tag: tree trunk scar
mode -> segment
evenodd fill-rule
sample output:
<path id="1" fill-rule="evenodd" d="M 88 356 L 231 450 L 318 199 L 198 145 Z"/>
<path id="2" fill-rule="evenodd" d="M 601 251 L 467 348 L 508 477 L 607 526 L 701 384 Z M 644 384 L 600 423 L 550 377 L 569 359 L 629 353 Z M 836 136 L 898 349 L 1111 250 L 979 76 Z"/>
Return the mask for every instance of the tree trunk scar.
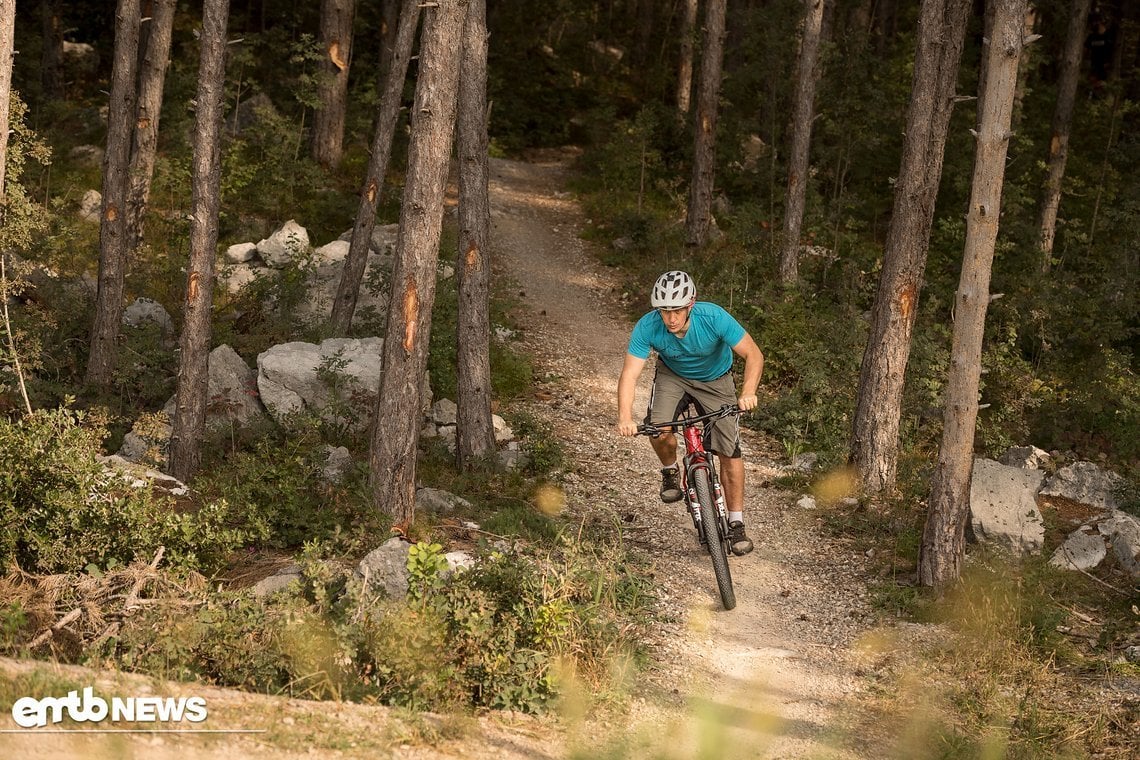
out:
<path id="1" fill-rule="evenodd" d="M 329 57 L 332 63 L 342 72 L 347 68 L 347 63 L 341 54 L 339 41 L 333 40 L 329 46 Z"/>
<path id="2" fill-rule="evenodd" d="M 468 271 L 474 270 L 480 267 L 480 256 L 477 244 L 473 241 L 471 241 L 468 246 L 465 258 L 465 266 Z"/>
<path id="3" fill-rule="evenodd" d="M 403 315 L 405 323 L 405 333 L 403 347 L 408 356 L 412 353 L 416 331 L 416 321 L 418 316 L 419 306 L 417 289 L 413 280 L 409 278 L 406 285 L 403 301 Z"/>
<path id="4" fill-rule="evenodd" d="M 910 315 L 913 309 L 915 297 L 915 286 L 908 284 L 900 292 L 898 298 L 898 304 L 901 317 L 904 321 L 909 322 Z"/>
<path id="5" fill-rule="evenodd" d="M 374 179 L 374 181 L 370 182 L 368 186 L 367 195 L 368 201 L 375 204 L 377 196 L 377 183 Z"/>
<path id="6" fill-rule="evenodd" d="M 192 271 L 189 276 L 187 291 L 187 303 L 191 304 L 197 299 L 199 290 L 200 272 L 196 271 Z"/>
<path id="7" fill-rule="evenodd" d="M 105 219 L 110 222 L 114 222 L 118 216 L 118 211 L 116 205 L 110 204 L 112 205 L 108 205 L 105 215 Z"/>

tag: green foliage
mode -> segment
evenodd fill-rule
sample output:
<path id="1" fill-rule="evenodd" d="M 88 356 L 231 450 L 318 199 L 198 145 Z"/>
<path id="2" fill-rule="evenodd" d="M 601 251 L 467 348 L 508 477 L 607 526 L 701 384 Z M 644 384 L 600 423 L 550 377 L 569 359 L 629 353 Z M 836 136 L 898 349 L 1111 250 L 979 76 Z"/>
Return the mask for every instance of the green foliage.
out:
<path id="1" fill-rule="evenodd" d="M 215 499 L 222 499 L 241 515 L 248 530 L 265 546 L 283 548 L 301 546 L 305 541 L 334 538 L 349 545 L 367 533 L 383 532 L 387 527 L 372 507 L 366 487 L 364 473 L 355 470 L 344 484 L 332 485 L 323 476 L 326 454 L 314 426 L 307 429 L 296 428 L 260 438 L 247 450 L 241 450 L 209 468 L 205 468 L 194 484 L 201 493 Z"/>
<path id="2" fill-rule="evenodd" d="M 27 571 L 47 573 L 77 571 L 92 565 L 101 569 L 125 564 L 136 558 L 150 559 L 159 546 L 165 546 L 168 565 L 178 568 L 209 571 L 219 566 L 229 552 L 247 539 L 245 532 L 228 527 L 233 516 L 229 505 L 221 500 L 182 509 L 135 478 L 108 469 L 97 460 L 104 431 L 81 412 L 57 409 L 37 412 L 18 421 L 0 420 L 0 459 L 6 463 L 0 478 L 0 567 L 15 562 Z"/>
<path id="3" fill-rule="evenodd" d="M 30 249 L 38 236 L 46 229 L 48 220 L 44 208 L 30 198 L 24 183 L 24 178 L 29 160 L 45 167 L 51 163 L 51 148 L 26 123 L 27 107 L 14 90 L 9 101 L 9 124 L 0 126 L 9 130 L 6 154 L 3 194 L 3 222 L 0 226 L 0 251 Z"/>
<path id="4" fill-rule="evenodd" d="M 209 679 L 219 684 L 319 698 L 372 700 L 419 709 L 471 706 L 540 711 L 558 688 L 551 667 L 555 657 L 570 658 L 587 678 L 606 679 L 611 657 L 633 650 L 633 621 L 645 611 L 647 596 L 630 590 L 644 584 L 618 547 L 588 547 L 565 541 L 557 554 L 510 555 L 483 549 L 473 567 L 447 574 L 441 545 L 424 542 L 410 548 L 408 563 L 411 592 L 405 601 L 380 597 L 353 575 L 317 558 L 321 550 L 308 545 L 302 560 L 304 582 L 298 590 L 279 593 L 263 602 L 239 593 L 215 594 L 201 601 L 192 614 L 152 606 L 130 621 L 104 655 L 124 667 L 169 677 Z"/>
<path id="5" fill-rule="evenodd" d="M 566 464 L 566 456 L 560 441 L 550 426 L 527 412 L 518 411 L 508 414 L 508 421 L 513 431 L 522 441 L 521 447 L 526 455 L 526 473 L 542 476 L 560 469 Z"/>
<path id="6" fill-rule="evenodd" d="M 458 320 L 458 289 L 457 277 L 438 278 L 432 312 L 432 328 L 429 342 L 428 371 L 435 398 L 457 399 L 457 365 L 456 360 Z M 532 380 L 532 366 L 530 358 L 513 349 L 510 344 L 499 340 L 492 335 L 489 342 L 492 393 L 495 398 L 508 400 L 526 392 Z M 490 294 L 489 319 L 492 325 L 513 326 L 514 321 L 510 314 L 515 300 L 508 296 L 505 284 L 498 284 Z M 441 254 L 455 251 L 454 233 L 448 230 L 441 240 Z"/>
<path id="7" fill-rule="evenodd" d="M 0 651 L 6 651 L 14 644 L 20 631 L 27 623 L 27 617 L 21 604 L 14 601 L 0 609 Z"/>
<path id="8" fill-rule="evenodd" d="M 421 599 L 426 595 L 440 586 L 443 580 L 442 576 L 448 565 L 447 560 L 442 551 L 442 545 L 437 543 L 428 543 L 422 541 L 409 547 L 407 566 L 409 574 L 409 596 L 414 599 Z"/>

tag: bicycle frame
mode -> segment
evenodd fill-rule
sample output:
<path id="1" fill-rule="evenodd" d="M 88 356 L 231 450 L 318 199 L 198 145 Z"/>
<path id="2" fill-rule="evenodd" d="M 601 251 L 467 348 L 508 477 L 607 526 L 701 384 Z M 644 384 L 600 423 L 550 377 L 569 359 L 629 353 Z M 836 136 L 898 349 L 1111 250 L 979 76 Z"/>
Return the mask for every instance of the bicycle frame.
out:
<path id="1" fill-rule="evenodd" d="M 714 412 L 700 415 L 688 414 L 695 406 L 690 402 L 679 417 L 671 423 L 642 426 L 648 435 L 664 433 L 667 429 L 680 427 L 686 453 L 682 459 L 681 480 L 687 508 L 697 530 L 700 543 L 704 546 L 708 539 L 708 526 L 703 525 L 700 513 L 700 505 L 695 488 L 692 484 L 692 473 L 702 469 L 706 471 L 714 493 L 715 505 L 720 524 L 714 531 L 719 539 L 727 534 L 727 515 L 722 488 L 710 452 L 706 449 L 705 442 L 711 431 L 712 423 L 724 416 L 740 413 L 735 407 L 726 406 Z"/>

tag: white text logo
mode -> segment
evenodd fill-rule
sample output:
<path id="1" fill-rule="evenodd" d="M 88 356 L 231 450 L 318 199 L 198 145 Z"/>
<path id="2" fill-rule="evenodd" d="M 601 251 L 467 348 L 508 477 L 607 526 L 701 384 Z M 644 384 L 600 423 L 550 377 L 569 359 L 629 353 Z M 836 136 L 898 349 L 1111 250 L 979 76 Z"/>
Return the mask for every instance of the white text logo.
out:
<path id="1" fill-rule="evenodd" d="M 81 691 L 69 691 L 66 697 L 46 697 L 39 699 L 31 697 L 22 697 L 13 704 L 11 714 L 16 723 L 23 728 L 33 728 L 61 722 L 65 715 L 75 722 L 100 722 L 108 718 L 112 721 L 155 722 L 174 722 L 187 721 L 198 723 L 207 719 L 207 710 L 204 698 L 200 697 L 165 698 L 161 697 L 112 697 L 109 701 L 93 694 L 93 687 L 86 687 Z"/>

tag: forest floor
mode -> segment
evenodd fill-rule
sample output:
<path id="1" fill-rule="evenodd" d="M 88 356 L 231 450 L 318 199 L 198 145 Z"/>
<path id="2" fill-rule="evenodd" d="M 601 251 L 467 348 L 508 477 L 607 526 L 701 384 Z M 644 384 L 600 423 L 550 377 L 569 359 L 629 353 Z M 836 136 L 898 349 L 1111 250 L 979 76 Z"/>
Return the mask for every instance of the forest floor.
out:
<path id="1" fill-rule="evenodd" d="M 204 696 L 210 712 L 207 726 L 216 731 L 251 731 L 197 735 L 170 733 L 14 733 L 3 737 L 10 756 L 25 758 L 76 757 L 349 757 L 448 758 L 677 757 L 864 758 L 882 754 L 902 726 L 875 725 L 864 710 L 877 670 L 919 641 L 940 636 L 936 629 L 903 623 L 880 629 L 867 595 L 867 560 L 861 551 L 827 536 L 818 511 L 795 506 L 800 494 L 774 487 L 785 463 L 781 446 L 746 430 L 747 523 L 756 551 L 730 561 L 739 606 L 731 612 L 722 611 L 709 563 L 681 506 L 660 503 L 658 464 L 644 438 L 621 438 L 614 432 L 616 382 L 632 324 L 624 308 L 618 273 L 600 264 L 580 235 L 588 221 L 567 190 L 569 156 L 559 151 L 524 162 L 494 160 L 491 167 L 493 240 L 498 272 L 518 286 L 523 312 L 519 339 L 533 358 L 542 387 L 522 405 L 552 427 L 570 462 L 565 487 L 570 518 L 612 525 L 648 563 L 658 587 L 648 665 L 616 695 L 566 700 L 559 712 L 539 718 L 499 712 L 463 718 L 416 714 L 375 706 L 288 699 L 67 667 L 0 660 L 0 673 L 37 672 L 72 689 L 98 683 L 104 693 Z M 646 370 L 639 385 L 637 407 L 644 407 L 652 371 Z M 11 716 L 3 715 L 0 728 L 12 727 Z"/>

